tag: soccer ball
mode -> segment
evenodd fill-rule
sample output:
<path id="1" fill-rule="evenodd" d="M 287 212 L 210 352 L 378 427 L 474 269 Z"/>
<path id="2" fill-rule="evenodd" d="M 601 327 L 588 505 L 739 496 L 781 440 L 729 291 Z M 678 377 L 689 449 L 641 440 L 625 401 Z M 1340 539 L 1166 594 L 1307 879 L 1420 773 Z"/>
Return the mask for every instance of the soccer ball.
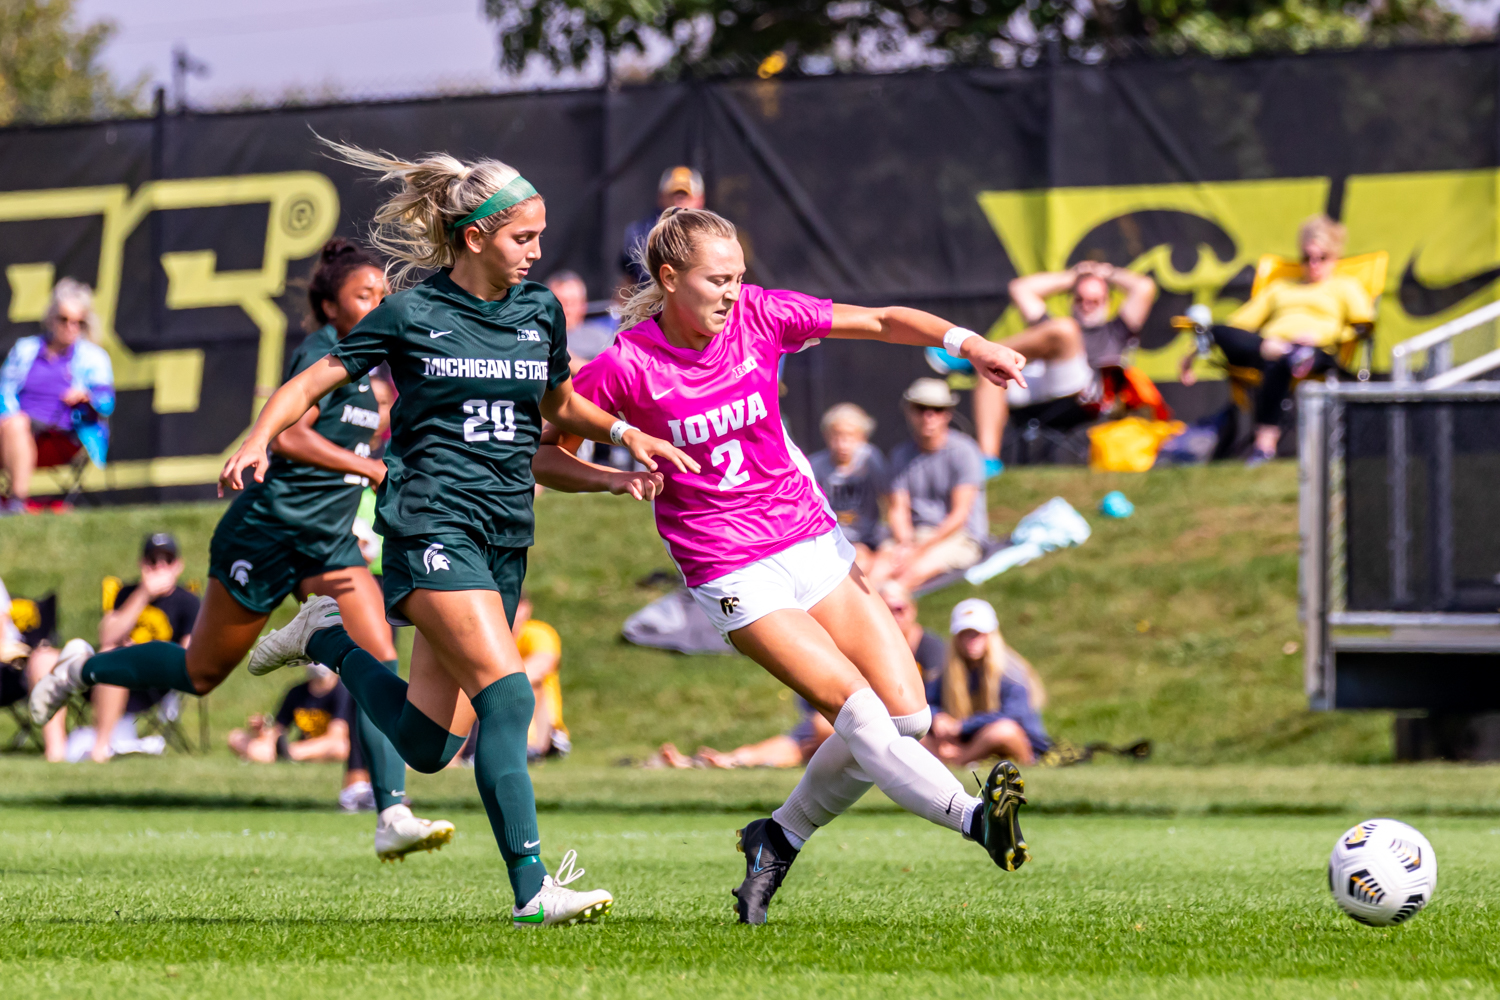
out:
<path id="1" fill-rule="evenodd" d="M 1390 926 L 1402 923 L 1416 914 L 1431 900 L 1437 885 L 1437 861 L 1431 845 L 1421 833 L 1407 824 L 1390 819 L 1373 819 L 1361 823 L 1347 831 L 1336 843 L 1330 857 L 1328 871 L 1330 889 L 1339 906 L 1353 919 L 1369 926 Z"/>

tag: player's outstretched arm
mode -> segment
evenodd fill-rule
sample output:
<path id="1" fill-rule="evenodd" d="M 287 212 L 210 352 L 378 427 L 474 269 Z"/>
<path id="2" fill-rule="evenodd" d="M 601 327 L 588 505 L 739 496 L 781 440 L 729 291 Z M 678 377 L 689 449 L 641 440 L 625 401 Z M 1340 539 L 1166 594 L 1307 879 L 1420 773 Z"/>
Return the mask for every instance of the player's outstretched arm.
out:
<path id="1" fill-rule="evenodd" d="M 905 307 L 863 307 L 834 303 L 832 314 L 832 324 L 828 336 L 840 339 L 870 339 L 889 343 L 928 347 L 945 347 L 971 362 L 984 377 L 998 385 L 1014 380 L 1023 387 L 1027 385 L 1021 371 L 1027 360 L 1020 353 L 958 327 L 930 313 Z M 949 344 L 949 334 L 954 334 L 954 343 Z"/>
<path id="2" fill-rule="evenodd" d="M 568 379 L 546 393 L 541 399 L 541 410 L 544 418 L 564 433 L 600 442 L 622 444 L 629 449 L 636 460 L 654 472 L 659 468 L 655 458 L 662 458 L 676 466 L 681 471 L 701 472 L 700 464 L 672 444 L 628 426 L 619 440 L 612 440 L 611 431 L 619 421 L 591 401 L 573 391 L 572 380 Z"/>
<path id="3" fill-rule="evenodd" d="M 378 485 L 385 478 L 386 470 L 384 462 L 374 458 L 359 455 L 334 443 L 316 431 L 314 425 L 319 415 L 319 407 L 315 404 L 292 425 L 273 439 L 270 446 L 271 450 L 296 462 L 340 473 L 350 473 L 370 480 L 373 485 Z"/>
<path id="4" fill-rule="evenodd" d="M 651 500 L 661 492 L 665 478 L 659 471 L 624 472 L 600 465 L 583 461 L 576 456 L 576 450 L 583 439 L 575 435 L 564 435 L 554 426 L 548 424 L 542 435 L 541 446 L 532 461 L 533 474 L 537 482 L 547 488 L 569 493 L 600 492 L 631 496 L 639 500 Z"/>
<path id="5" fill-rule="evenodd" d="M 343 364 L 329 357 L 324 357 L 281 386 L 267 402 L 245 440 L 225 464 L 219 479 L 218 495 L 222 497 L 226 488 L 237 491 L 244 488 L 244 473 L 249 470 L 257 483 L 263 481 L 265 470 L 269 463 L 267 449 L 271 440 L 298 421 L 314 404 L 331 390 L 349 382 L 349 375 Z"/>

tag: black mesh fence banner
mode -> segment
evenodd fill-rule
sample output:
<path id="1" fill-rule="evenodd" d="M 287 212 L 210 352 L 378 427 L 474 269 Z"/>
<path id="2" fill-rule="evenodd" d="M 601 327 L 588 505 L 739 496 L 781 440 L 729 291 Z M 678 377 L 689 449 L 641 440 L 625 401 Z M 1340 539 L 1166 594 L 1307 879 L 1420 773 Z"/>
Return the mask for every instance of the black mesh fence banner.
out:
<path id="1" fill-rule="evenodd" d="M 1349 253 L 1386 250 L 1391 262 L 1376 329 L 1375 370 L 1387 367 L 1391 345 L 1492 298 L 1500 264 L 1495 222 L 1500 162 L 1500 49 L 1483 45 L 1215 62 L 1200 59 L 866 76 L 680 83 L 609 91 L 554 92 L 220 114 L 189 114 L 75 126 L 0 130 L 1 351 L 37 329 L 55 280 L 69 275 L 94 285 L 120 392 L 108 467 L 88 473 L 88 486 L 108 498 L 145 500 L 207 495 L 221 462 L 279 380 L 283 356 L 303 336 L 301 280 L 325 238 L 362 232 L 382 194 L 376 184 L 320 154 L 316 134 L 409 156 L 431 150 L 505 159 L 534 182 L 549 202 L 540 278 L 561 267 L 577 271 L 601 301 L 617 288 L 624 227 L 655 211 L 656 180 L 667 166 L 691 164 L 705 175 L 709 205 L 739 225 L 753 281 L 861 304 L 913 304 L 993 335 L 1021 329 L 1005 287 L 1014 276 L 1095 258 L 1154 275 L 1162 291 L 1134 361 L 1190 419 L 1225 398 L 1222 385 L 1176 386 L 1177 362 L 1188 348 L 1168 320 L 1194 301 L 1223 316 L 1245 299 L 1260 255 L 1296 256 L 1297 224 L 1325 209 L 1349 226 Z M 817 416 L 836 401 L 857 401 L 880 421 L 876 442 L 887 448 L 905 435 L 897 398 L 910 379 L 930 373 L 918 349 L 839 341 L 788 359 L 782 408 L 799 443 L 817 448 Z"/>

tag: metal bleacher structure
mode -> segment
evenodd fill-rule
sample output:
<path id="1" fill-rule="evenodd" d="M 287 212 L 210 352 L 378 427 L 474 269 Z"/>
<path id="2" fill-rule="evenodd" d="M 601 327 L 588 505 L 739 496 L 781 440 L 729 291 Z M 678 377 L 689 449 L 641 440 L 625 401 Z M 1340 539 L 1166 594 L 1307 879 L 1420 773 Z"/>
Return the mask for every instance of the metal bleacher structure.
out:
<path id="1" fill-rule="evenodd" d="M 1493 334 L 1500 310 L 1498 301 L 1394 346 L 1391 381 L 1306 382 L 1299 390 L 1301 567 L 1300 606 L 1305 625 L 1305 687 L 1312 709 L 1395 709 L 1397 759 L 1436 757 L 1500 759 L 1500 651 L 1500 379 L 1500 349 L 1492 349 L 1454 367 L 1455 338 L 1468 332 Z"/>

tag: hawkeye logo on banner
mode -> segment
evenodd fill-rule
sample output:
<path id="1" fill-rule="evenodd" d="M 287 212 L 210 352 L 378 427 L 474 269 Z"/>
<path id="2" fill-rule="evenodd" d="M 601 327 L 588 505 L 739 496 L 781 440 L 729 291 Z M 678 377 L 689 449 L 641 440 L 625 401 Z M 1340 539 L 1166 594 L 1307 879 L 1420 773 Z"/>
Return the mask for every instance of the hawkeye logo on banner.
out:
<path id="1" fill-rule="evenodd" d="M 1133 362 L 1156 381 L 1176 381 L 1178 361 L 1191 349 L 1190 336 L 1172 330 L 1169 319 L 1197 302 L 1208 306 L 1220 321 L 1247 299 L 1257 261 L 1266 253 L 1298 260 L 1297 229 L 1305 219 L 1326 209 L 1331 183 L 1326 177 L 1267 180 L 982 192 L 977 199 L 1018 274 L 1064 269 L 1082 260 L 1101 260 L 1154 276 L 1161 290 Z M 1497 228 L 1499 170 L 1484 170 L 1352 176 L 1345 181 L 1341 217 L 1348 230 L 1347 256 L 1385 250 L 1391 258 L 1375 330 L 1374 368 L 1388 370 L 1391 346 L 1492 299 L 1500 272 L 1500 235 Z M 1023 325 L 1013 306 L 994 323 L 991 334 L 1008 336 Z M 1066 295 L 1051 303 L 1054 314 L 1066 314 Z"/>

